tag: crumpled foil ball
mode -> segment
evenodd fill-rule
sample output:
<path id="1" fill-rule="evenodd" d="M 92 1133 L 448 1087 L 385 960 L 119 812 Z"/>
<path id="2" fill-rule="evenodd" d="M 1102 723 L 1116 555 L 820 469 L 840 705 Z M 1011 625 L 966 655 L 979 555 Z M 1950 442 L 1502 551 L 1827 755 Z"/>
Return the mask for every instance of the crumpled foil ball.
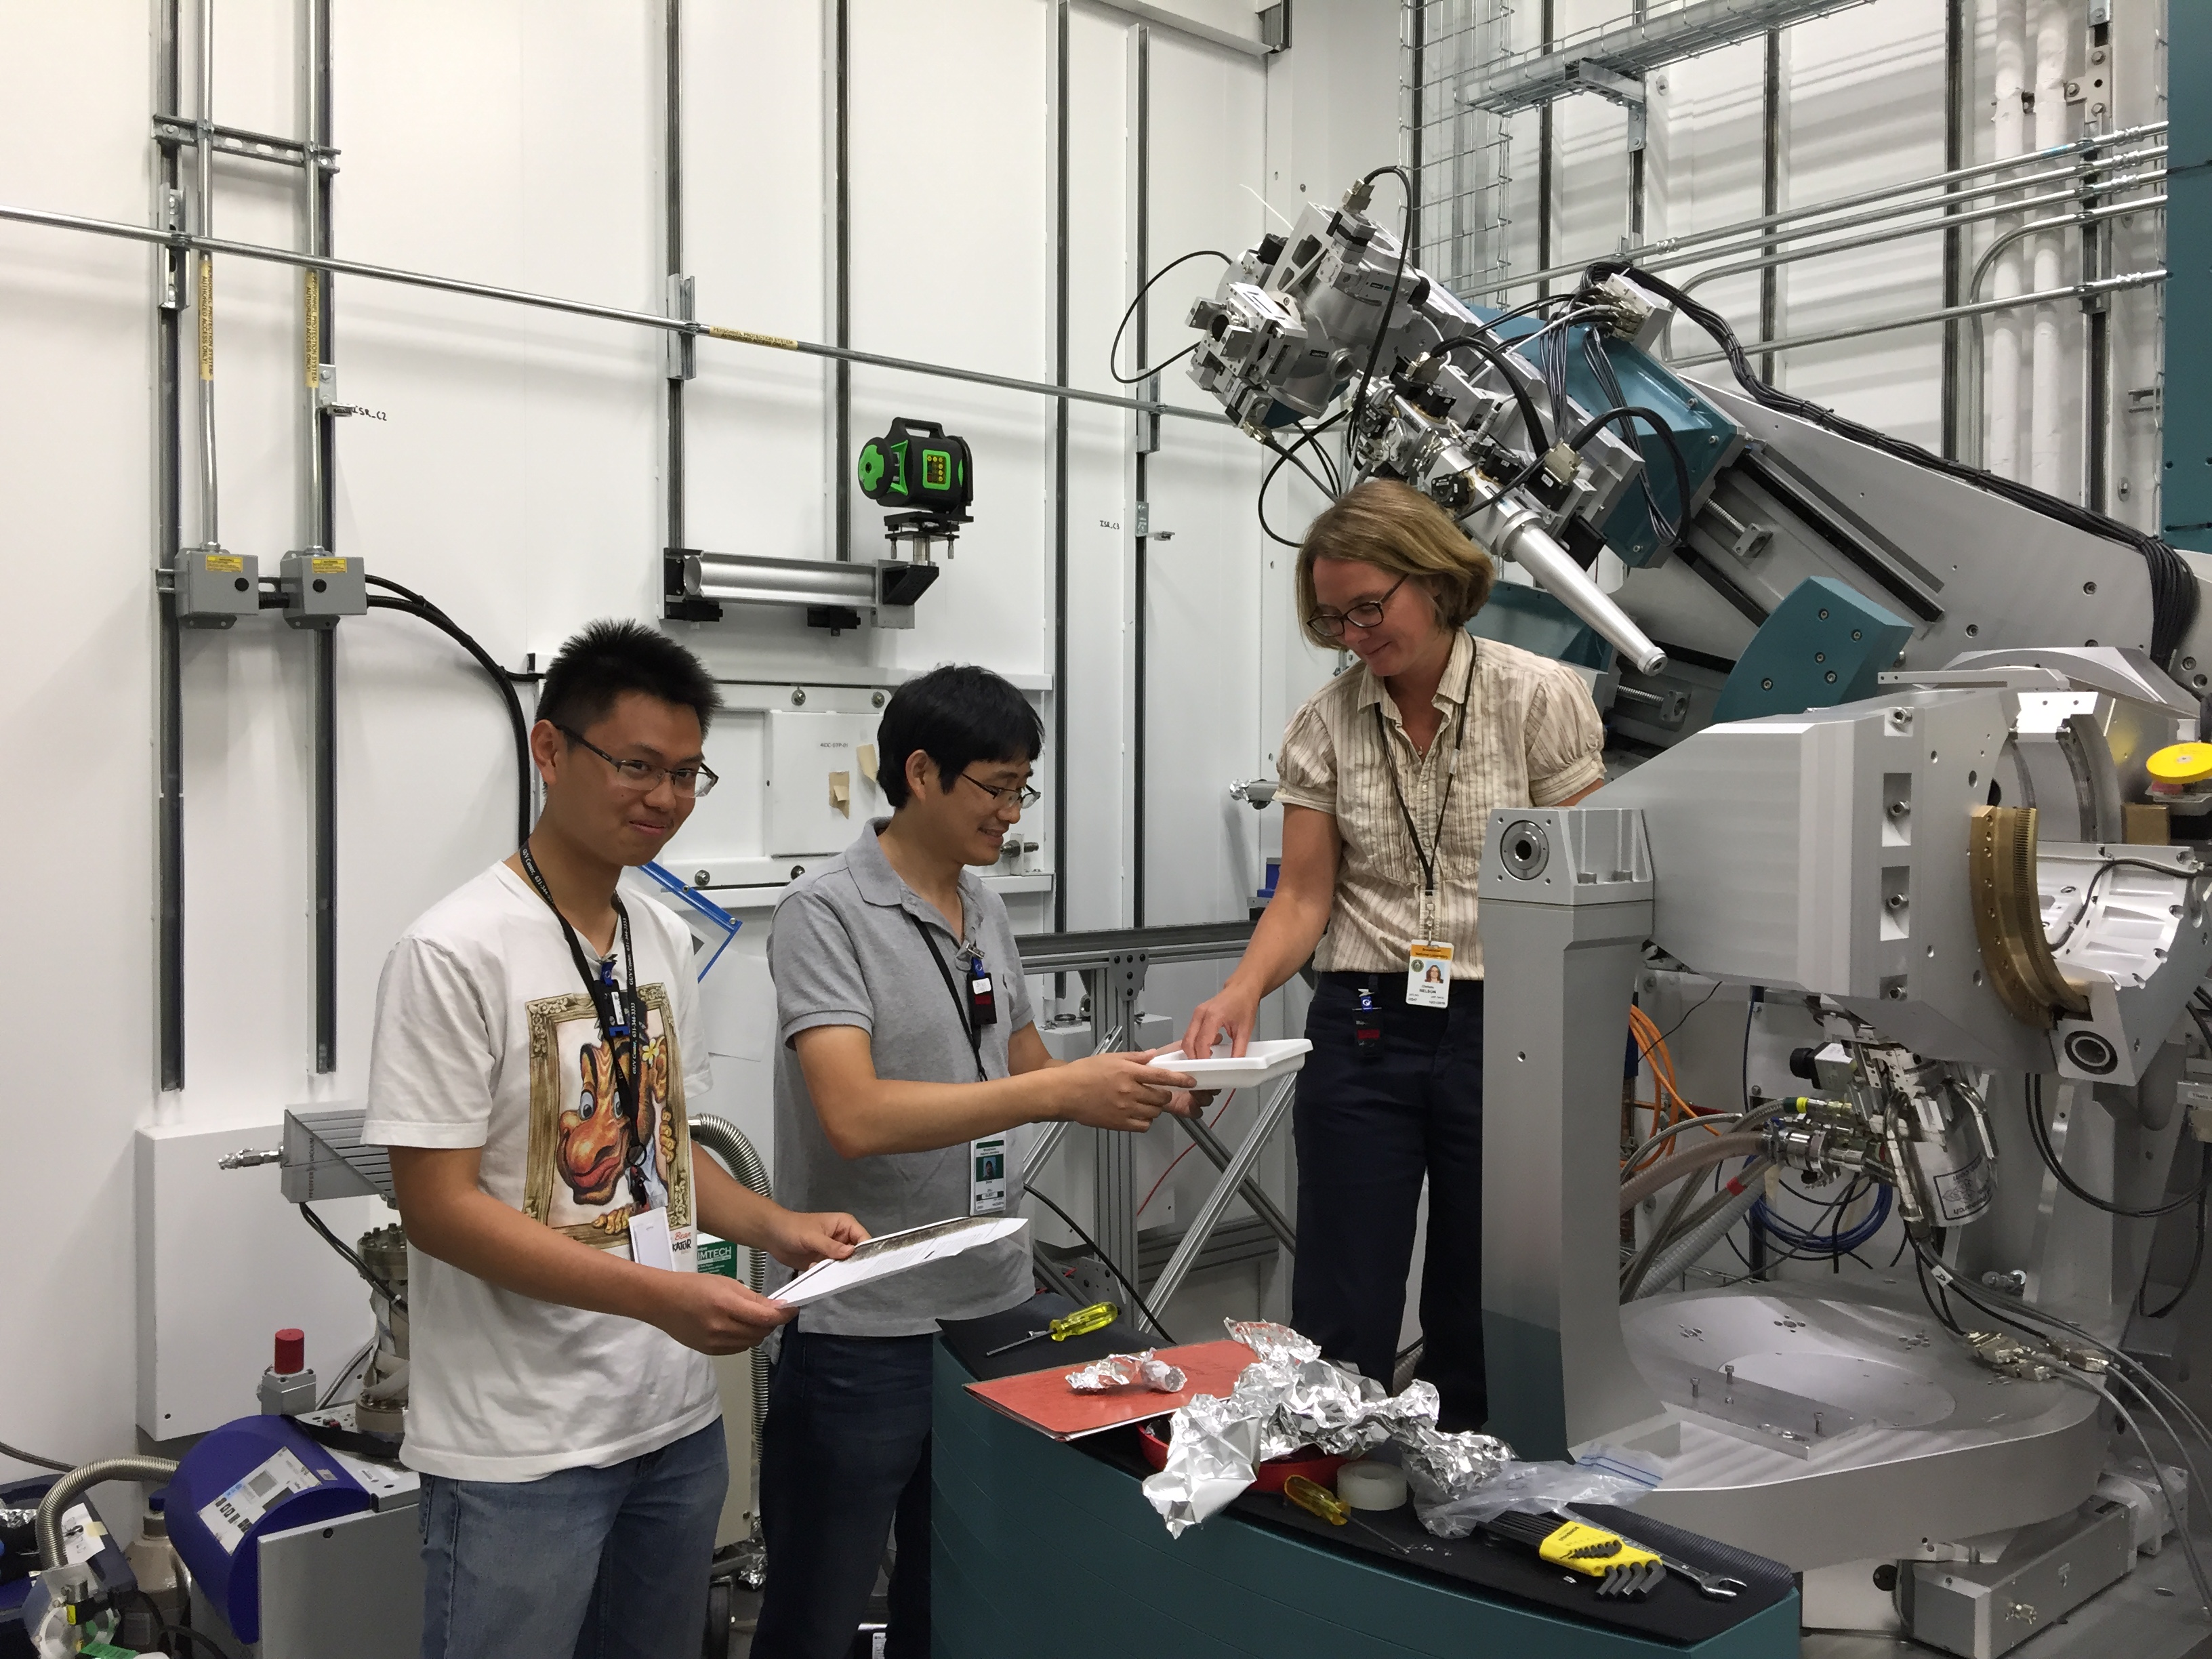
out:
<path id="1" fill-rule="evenodd" d="M 1187 1376 L 1182 1370 L 1157 1357 L 1153 1350 L 1140 1352 L 1110 1356 L 1066 1375 L 1067 1386 L 1075 1392 L 1102 1394 L 1145 1389 L 1168 1394 L 1180 1393 L 1187 1385 Z"/>
<path id="2" fill-rule="evenodd" d="M 1143 1483 L 1146 1496 L 1175 1537 L 1225 1506 L 1256 1480 L 1255 1465 L 1310 1445 L 1330 1455 L 1357 1456 L 1391 1441 L 1405 1448 L 1409 1482 L 1441 1503 L 1465 1494 L 1494 1476 L 1513 1457 L 1510 1446 L 1492 1437 L 1473 1433 L 1445 1434 L 1435 1427 L 1440 1401 L 1432 1384 L 1417 1381 L 1397 1396 L 1350 1366 L 1321 1358 L 1317 1345 L 1286 1327 L 1269 1322 L 1228 1322 L 1228 1334 L 1255 1353 L 1227 1398 L 1200 1395 L 1173 1413 L 1166 1465 Z"/>

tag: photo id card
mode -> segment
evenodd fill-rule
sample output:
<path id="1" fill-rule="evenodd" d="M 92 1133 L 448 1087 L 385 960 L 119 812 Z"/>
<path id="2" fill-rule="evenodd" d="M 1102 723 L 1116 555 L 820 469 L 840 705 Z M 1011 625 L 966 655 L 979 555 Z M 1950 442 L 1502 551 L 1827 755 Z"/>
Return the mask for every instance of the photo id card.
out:
<path id="1" fill-rule="evenodd" d="M 1448 1007 L 1454 947 L 1446 941 L 1414 941 L 1410 947 L 1406 1000 L 1408 1006 L 1441 1009 Z"/>
<path id="2" fill-rule="evenodd" d="M 1008 1138 L 1004 1133 L 970 1142 L 971 1194 L 969 1216 L 1002 1215 L 1007 1206 Z"/>

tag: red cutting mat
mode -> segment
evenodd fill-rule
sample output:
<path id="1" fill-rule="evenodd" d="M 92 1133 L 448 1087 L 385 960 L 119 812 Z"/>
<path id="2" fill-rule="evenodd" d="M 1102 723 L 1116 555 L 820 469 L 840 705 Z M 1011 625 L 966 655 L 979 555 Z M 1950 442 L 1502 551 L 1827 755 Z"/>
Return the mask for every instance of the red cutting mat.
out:
<path id="1" fill-rule="evenodd" d="M 1056 1439 L 1069 1440 L 1165 1414 L 1201 1393 L 1224 1397 L 1231 1393 L 1238 1376 L 1255 1358 L 1250 1350 L 1238 1341 L 1226 1340 L 1158 1350 L 1158 1357 L 1185 1371 L 1188 1386 L 1180 1393 L 1166 1394 L 1146 1389 L 1105 1395 L 1079 1394 L 1068 1388 L 1066 1378 L 1080 1365 L 1065 1361 L 1049 1369 L 965 1386 L 968 1391 L 992 1407 Z"/>

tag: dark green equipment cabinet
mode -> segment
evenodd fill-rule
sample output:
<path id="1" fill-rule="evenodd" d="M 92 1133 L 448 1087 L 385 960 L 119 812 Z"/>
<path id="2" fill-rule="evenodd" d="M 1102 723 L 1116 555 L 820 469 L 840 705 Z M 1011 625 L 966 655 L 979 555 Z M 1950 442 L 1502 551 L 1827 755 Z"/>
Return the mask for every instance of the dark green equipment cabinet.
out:
<path id="1" fill-rule="evenodd" d="M 1225 1511 L 1174 1540 L 1142 1497 L 1137 1475 L 1073 1445 L 1057 1443 L 985 1407 L 963 1391 L 970 1375 L 940 1341 L 936 1352 L 932 1573 L 933 1659 L 1124 1659 L 1137 1654 L 1175 1659 L 1465 1659 L 1507 1655 L 1515 1659 L 1632 1659 L 1666 1654 L 1693 1659 L 1794 1659 L 1799 1650 L 1799 1601 L 1793 1592 L 1719 1635 L 1685 1645 L 1581 1622 L 1302 1538 Z"/>

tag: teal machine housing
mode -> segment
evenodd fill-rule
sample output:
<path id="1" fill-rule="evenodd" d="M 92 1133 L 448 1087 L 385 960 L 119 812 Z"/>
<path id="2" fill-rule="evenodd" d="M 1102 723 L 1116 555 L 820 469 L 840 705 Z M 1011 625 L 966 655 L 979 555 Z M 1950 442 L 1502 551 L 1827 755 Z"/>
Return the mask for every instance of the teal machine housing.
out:
<path id="1" fill-rule="evenodd" d="M 2162 532 L 2172 546 L 2212 553 L 2212 377 L 2203 371 L 2212 363 L 2212 102 L 2197 94 L 2212 84 L 2212 7 L 2188 0 L 2167 8 L 2168 132 L 2166 237 L 2166 358 L 2163 392 Z"/>

